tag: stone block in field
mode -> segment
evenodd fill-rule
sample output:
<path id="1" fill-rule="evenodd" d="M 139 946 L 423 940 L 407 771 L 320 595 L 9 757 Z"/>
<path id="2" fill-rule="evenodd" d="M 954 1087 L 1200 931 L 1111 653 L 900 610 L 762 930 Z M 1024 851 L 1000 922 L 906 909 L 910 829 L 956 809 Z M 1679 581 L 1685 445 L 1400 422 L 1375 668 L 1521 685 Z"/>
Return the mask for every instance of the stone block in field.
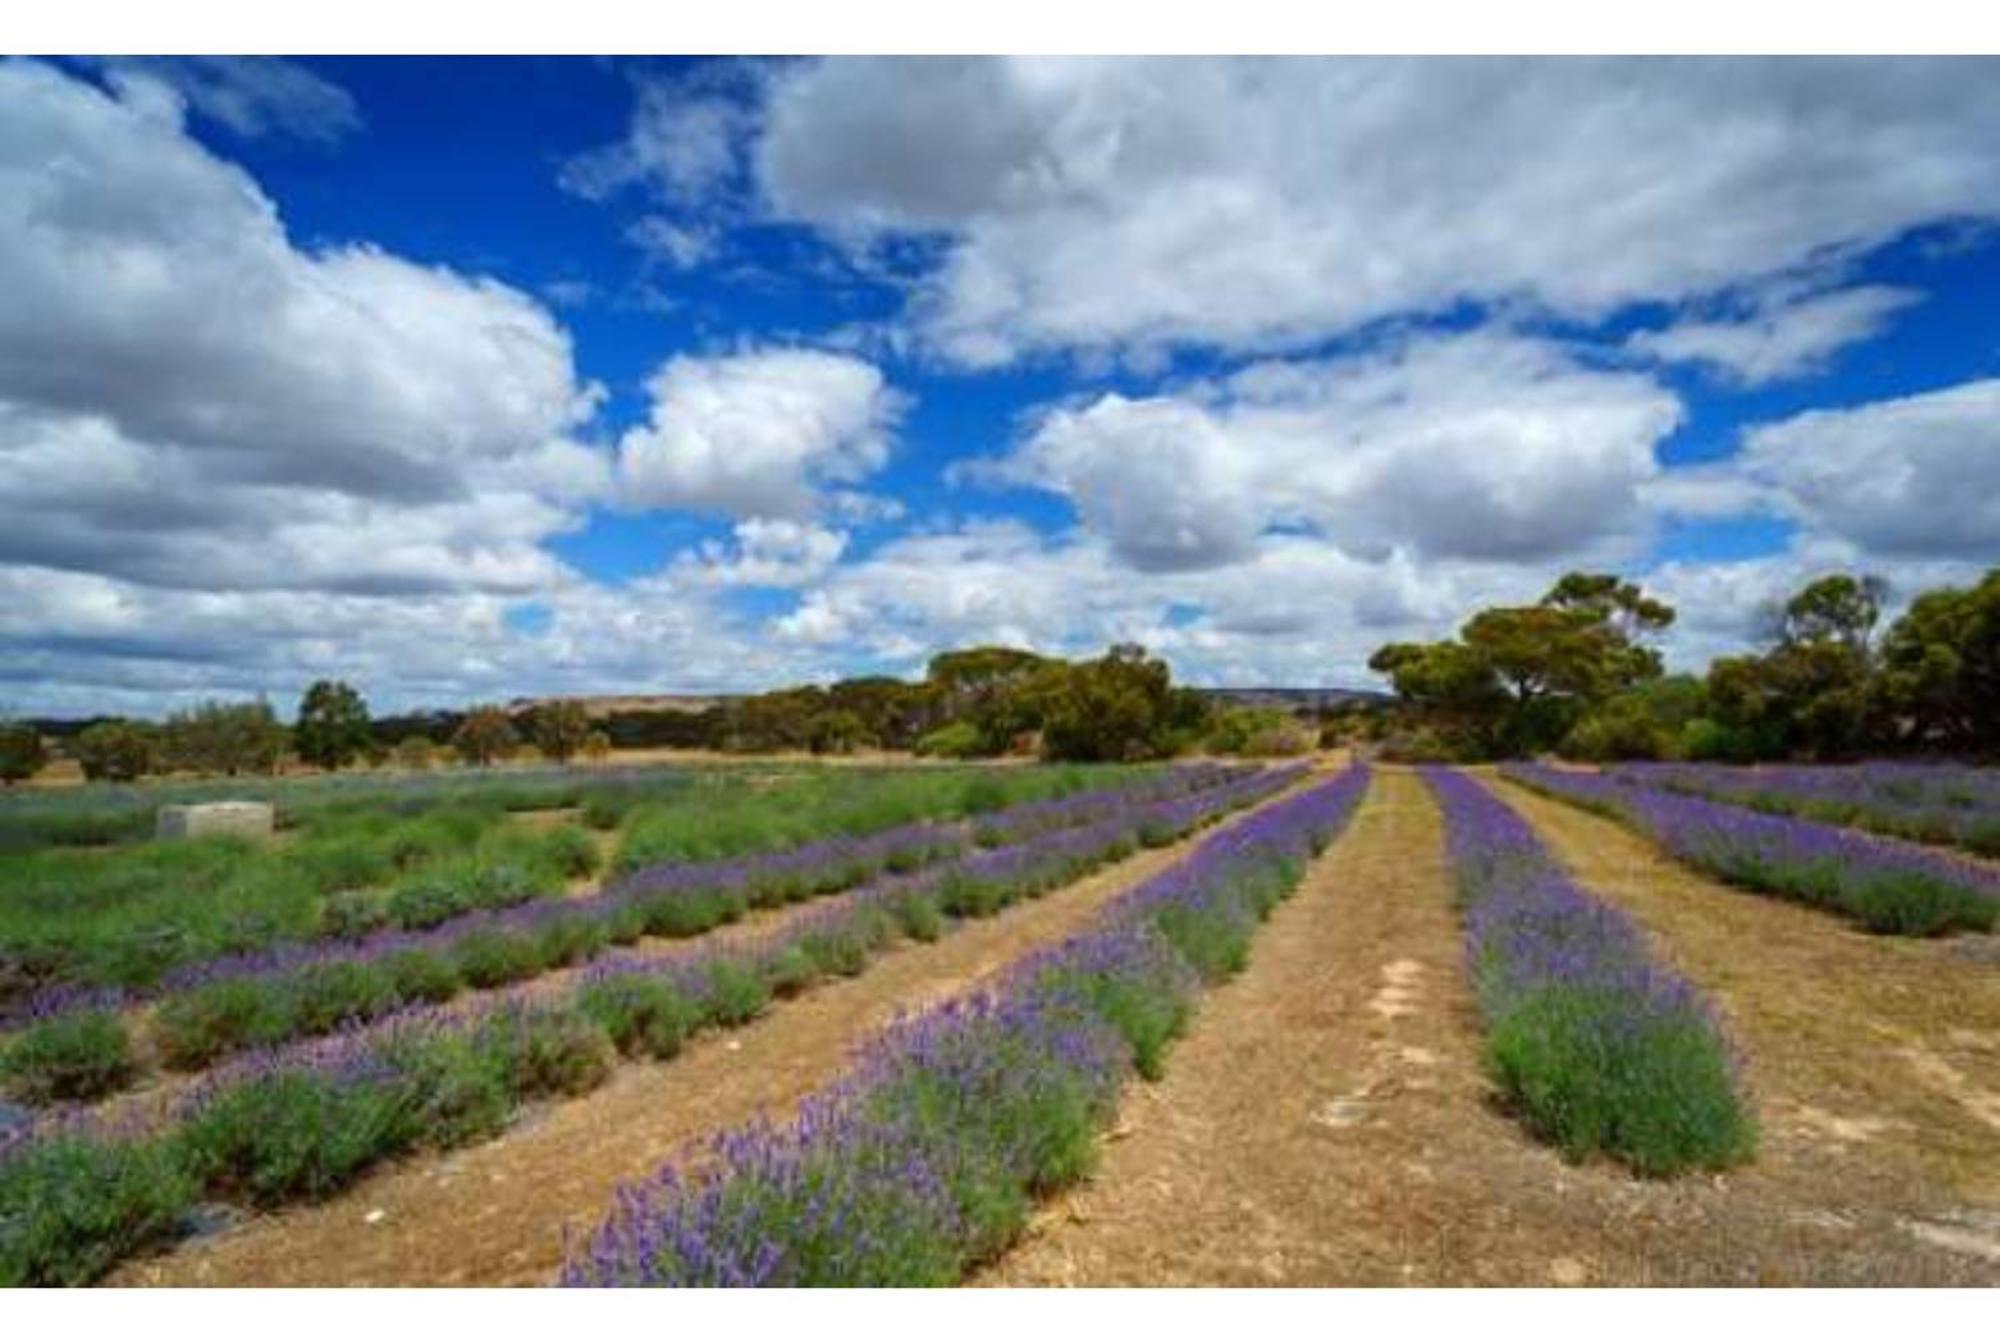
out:
<path id="1" fill-rule="evenodd" d="M 275 829 L 275 810 L 271 803 L 243 801 L 224 801 L 185 805 L 164 805 L 158 809 L 156 836 L 162 839 L 233 835 L 256 839 L 269 837 Z"/>

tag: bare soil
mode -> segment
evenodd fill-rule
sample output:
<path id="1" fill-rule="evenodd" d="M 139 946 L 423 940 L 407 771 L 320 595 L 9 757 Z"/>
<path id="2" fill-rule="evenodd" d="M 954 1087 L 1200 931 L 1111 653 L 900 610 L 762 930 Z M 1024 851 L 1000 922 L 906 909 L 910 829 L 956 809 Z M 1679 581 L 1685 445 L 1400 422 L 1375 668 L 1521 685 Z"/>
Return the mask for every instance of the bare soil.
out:
<path id="1" fill-rule="evenodd" d="M 566 1232 L 582 1235 L 601 1217 L 619 1183 L 645 1176 L 692 1143 L 763 1113 L 783 1115 L 842 1070 L 854 1049 L 896 1017 L 963 990 L 1034 948 L 1073 933 L 1115 895 L 1174 861 L 1193 841 L 1138 855 L 1059 891 L 959 929 L 934 945 L 900 945 L 859 977 L 822 986 L 737 1031 L 700 1036 L 675 1061 L 624 1064 L 604 1087 L 585 1097 L 543 1108 L 485 1146 L 391 1164 L 345 1194 L 323 1204 L 254 1218 L 118 1272 L 113 1284 L 206 1286 L 525 1285 L 549 1283 L 560 1269 Z"/>
<path id="2" fill-rule="evenodd" d="M 1438 810 L 1414 774 L 1385 768 L 1352 826 L 1258 938 L 1247 973 L 1207 999 L 1159 1084 L 1131 1090 L 1096 1178 L 1042 1211 L 1027 1238 L 979 1280 L 994 1285 L 1579 1285 L 1583 1284 L 2000 1283 L 2000 1214 L 1990 1196 L 2000 1168 L 2000 1135 L 1980 1119 L 1996 1034 L 1993 973 L 1936 947 L 1859 939 L 1823 916 L 1720 889 L 1663 861 L 1611 824 L 1509 792 L 1596 891 L 1638 915 L 1678 961 L 1718 994 L 1741 1042 L 1767 1131 L 1759 1159 L 1735 1172 L 1642 1182 L 1607 1162 L 1574 1167 L 1532 1140 L 1497 1107 L 1483 1070 L 1481 1032 L 1463 972 Z"/>

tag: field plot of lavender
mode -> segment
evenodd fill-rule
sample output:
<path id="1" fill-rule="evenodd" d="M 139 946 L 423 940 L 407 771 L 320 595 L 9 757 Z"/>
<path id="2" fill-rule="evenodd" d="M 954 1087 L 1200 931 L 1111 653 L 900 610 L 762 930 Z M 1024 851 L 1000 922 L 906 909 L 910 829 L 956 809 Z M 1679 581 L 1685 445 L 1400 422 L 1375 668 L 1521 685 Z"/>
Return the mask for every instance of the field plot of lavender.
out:
<path id="1" fill-rule="evenodd" d="M 1955 846 L 1986 857 L 2000 857 L 2000 769 L 1934 764 L 1873 763 L 1857 766 L 1741 766 L 1632 764 L 1617 766 L 1612 773 L 1641 786 L 1668 789 L 1746 806 L 1761 811 L 1860 828 L 1921 843 Z"/>
<path id="2" fill-rule="evenodd" d="M 1984 1183 L 2000 1177 L 2000 1132 L 1980 1070 L 2000 1046 L 1991 970 L 1950 950 L 1994 923 L 1995 869 L 1967 855 L 1677 791 L 1655 771 L 1409 769 L 1329 755 L 1286 764 L 901 769 L 540 781 L 527 791 L 292 799 L 286 839 L 261 847 L 185 840 L 35 845 L 13 871 L 16 975 L 0 1035 L 0 1281 L 12 1284 L 565 1284 L 575 1286 L 820 1286 L 1038 1282 L 1056 1256 L 1065 1282 L 1551 1282 L 1666 1282 L 1989 1283 L 1996 1277 Z M 1259 1201 L 1268 1248 L 1248 1275 L 1231 1250 L 1244 1192 Z M 56 879 L 74 882 L 93 917 L 69 927 L 49 914 Z M 278 913 L 231 936 L 230 909 Z M 1469 1229 L 1454 1239 L 1412 1240 L 1416 1224 Z M 182 942 L 148 943 L 182 911 Z M 1581 1272 L 1551 1248 L 1591 1248 Z M 1821 1246 L 1782 1229 L 1831 1228 Z"/>

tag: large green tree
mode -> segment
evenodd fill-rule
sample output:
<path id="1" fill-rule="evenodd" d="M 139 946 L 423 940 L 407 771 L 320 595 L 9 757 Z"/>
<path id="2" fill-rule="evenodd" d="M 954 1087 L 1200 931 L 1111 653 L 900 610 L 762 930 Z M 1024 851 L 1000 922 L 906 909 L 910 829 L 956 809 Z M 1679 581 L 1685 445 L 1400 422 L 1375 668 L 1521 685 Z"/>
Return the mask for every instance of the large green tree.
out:
<path id="1" fill-rule="evenodd" d="M 1854 754 L 1882 736 L 1872 636 L 1887 592 L 1884 583 L 1874 577 L 1834 574 L 1812 580 L 1777 608 L 1770 623 L 1774 644 L 1763 653 L 1719 658 L 1710 667 L 1706 683 L 1711 712 L 1723 730 L 1721 753 L 1747 759 L 1802 753 L 1824 758 Z"/>
<path id="2" fill-rule="evenodd" d="M 1044 755 L 1052 759 L 1076 761 L 1124 761 L 1150 759 L 1171 753 L 1176 729 L 1188 711 L 1187 703 L 1175 694 L 1168 665 L 1139 646 L 1122 643 L 1095 660 L 1044 664 L 1024 696 L 1029 717 L 1039 727 Z"/>
<path id="3" fill-rule="evenodd" d="M 355 689 L 342 681 L 318 680 L 309 687 L 302 698 L 294 734 L 295 751 L 302 760 L 329 771 L 340 770 L 365 753 L 371 744 L 370 716 L 365 701 Z"/>
<path id="4" fill-rule="evenodd" d="M 1467 619 L 1457 638 L 1427 644 L 1399 643 L 1379 648 L 1369 666 L 1388 677 L 1402 699 L 1430 719 L 1460 750 L 1470 754 L 1522 754 L 1552 748 L 1585 713 L 1611 696 L 1661 672 L 1660 654 L 1639 640 L 1672 624 L 1674 609 L 1613 575 L 1573 573 L 1564 576 L 1535 605 L 1488 608 Z"/>
<path id="5" fill-rule="evenodd" d="M 1882 693 L 1887 708 L 1917 745 L 1986 753 L 2000 752 L 2000 568 L 1994 568 L 1972 587 L 1935 589 L 1919 595 L 1885 635 L 1880 650 Z"/>

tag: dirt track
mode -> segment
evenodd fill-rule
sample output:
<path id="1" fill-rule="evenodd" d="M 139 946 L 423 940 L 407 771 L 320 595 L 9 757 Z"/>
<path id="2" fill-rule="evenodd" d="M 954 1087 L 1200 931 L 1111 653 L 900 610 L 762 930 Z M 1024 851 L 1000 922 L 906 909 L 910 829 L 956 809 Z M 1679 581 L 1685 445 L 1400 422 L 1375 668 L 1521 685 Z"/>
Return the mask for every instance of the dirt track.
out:
<path id="1" fill-rule="evenodd" d="M 935 945 L 905 945 L 886 954 L 862 976 L 822 987 L 738 1031 L 701 1036 L 673 1062 L 625 1065 L 596 1093 L 534 1113 L 502 1137 L 476 1148 L 394 1164 L 328 1203 L 261 1218 L 120 1270 L 111 1282 L 126 1285 L 492 1285 L 549 1283 L 560 1267 L 564 1230 L 585 1231 L 604 1211 L 618 1182 L 644 1176 L 688 1143 L 767 1111 L 780 1115 L 837 1074 L 853 1049 L 898 1013 L 935 1001 L 995 972 L 1029 949 L 1073 932 L 1114 895 L 1181 856 L 1192 840 L 1112 866 L 1079 883 L 959 929 Z"/>
<path id="2" fill-rule="evenodd" d="M 992 1284 L 1175 1284 L 2000 1283 L 1966 1185 L 1941 1190 L 1906 1156 L 1917 1134 L 1969 1182 L 1992 1177 L 2000 1148 L 1930 1099 L 1914 1106 L 1915 1134 L 1880 1147 L 1844 1131 L 1793 1124 L 1799 1106 L 1856 1121 L 1826 1077 L 1794 1069 L 1782 1026 L 1765 1027 L 1760 1004 L 1784 996 L 1783 980 L 1753 1001 L 1722 993 L 1753 1056 L 1750 1073 L 1771 1130 L 1757 1165 L 1727 1175 L 1642 1183 L 1609 1164 L 1569 1167 L 1492 1106 L 1447 883 L 1440 816 L 1418 779 L 1385 769 L 1353 826 L 1258 938 L 1246 975 L 1209 997 L 1160 1084 L 1131 1092 L 1098 1177 L 1043 1212 L 1030 1236 L 981 1280 Z M 1647 904 L 1715 906 L 1758 901 L 1697 880 L 1601 833 L 1572 855 L 1576 825 L 1538 808 L 1532 814 L 1601 893 L 1622 903 L 1630 888 L 1658 893 L 1630 905 L 1644 919 Z M 1770 906 L 1796 948 L 1846 943 L 1845 931 L 1808 912 Z M 1872 1009 L 1874 990 L 1862 988 L 1841 1009 L 1810 999 L 1836 1037 Z M 1732 976 L 1707 977 L 1713 940 L 1672 949 L 1687 968 L 1726 992 Z M 1754 948 L 1740 968 L 1746 978 L 1797 973 L 1797 966 L 1756 964 Z M 1886 964 L 1860 953 L 1849 974 L 1881 976 Z M 1906 1068 L 1901 1091 L 1918 1092 Z"/>

